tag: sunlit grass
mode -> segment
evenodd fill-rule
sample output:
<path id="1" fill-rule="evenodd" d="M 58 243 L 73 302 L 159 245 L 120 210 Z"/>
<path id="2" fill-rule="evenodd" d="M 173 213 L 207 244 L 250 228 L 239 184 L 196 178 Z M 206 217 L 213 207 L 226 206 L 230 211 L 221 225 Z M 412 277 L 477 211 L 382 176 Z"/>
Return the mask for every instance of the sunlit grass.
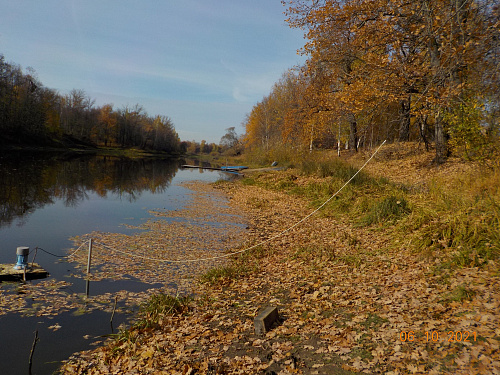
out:
<path id="1" fill-rule="evenodd" d="M 211 285 L 221 284 L 244 277 L 259 270 L 259 260 L 269 254 L 269 252 L 261 246 L 256 247 L 251 249 L 232 256 L 231 255 L 231 260 L 228 264 L 210 269 L 199 277 L 199 282 Z"/>
<path id="2" fill-rule="evenodd" d="M 499 191 L 500 179 L 497 171 L 489 173 L 480 173 L 473 176 L 456 178 L 448 180 L 437 180 L 433 181 L 427 194 L 421 195 L 415 205 L 415 209 L 402 226 L 402 230 L 411 231 L 415 249 L 422 253 L 433 256 L 440 254 L 444 255 L 449 266 L 463 267 L 480 266 L 487 264 L 490 260 L 498 261 L 500 254 L 500 196 Z"/>
<path id="3" fill-rule="evenodd" d="M 387 222 L 394 222 L 411 212 L 408 201 L 403 197 L 391 195 L 377 202 L 370 207 L 366 215 L 361 218 L 359 224 L 368 226 L 376 223 Z"/>
<path id="4" fill-rule="evenodd" d="M 381 224 L 383 228 L 392 227 L 394 241 L 409 241 L 413 249 L 419 254 L 433 258 L 450 267 L 472 267 L 483 266 L 492 260 L 497 261 L 500 255 L 500 174 L 497 169 L 485 168 L 481 172 L 456 174 L 444 178 L 431 180 L 426 183 L 424 188 L 413 189 L 409 186 L 394 183 L 385 178 L 373 177 L 362 171 L 333 199 L 320 211 L 320 215 L 336 217 L 345 216 L 358 226 L 370 226 Z M 303 197 L 309 201 L 312 208 L 317 208 L 334 194 L 359 170 L 341 159 L 329 158 L 323 154 L 312 154 L 296 163 L 297 167 L 282 173 L 256 175 L 242 181 L 247 185 L 255 185 Z M 261 202 L 254 202 L 255 206 Z"/>
<path id="5" fill-rule="evenodd" d="M 173 296 L 161 293 L 151 295 L 148 301 L 141 305 L 139 314 L 141 318 L 132 326 L 139 329 L 151 327 L 155 326 L 163 316 L 182 314 L 189 311 L 189 303 L 191 302 L 191 298 L 186 296 Z"/>

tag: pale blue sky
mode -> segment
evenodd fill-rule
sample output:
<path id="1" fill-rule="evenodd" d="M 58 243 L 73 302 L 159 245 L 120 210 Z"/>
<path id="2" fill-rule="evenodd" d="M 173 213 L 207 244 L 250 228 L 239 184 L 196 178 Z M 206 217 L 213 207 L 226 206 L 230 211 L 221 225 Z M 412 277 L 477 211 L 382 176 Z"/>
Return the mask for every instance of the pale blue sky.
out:
<path id="1" fill-rule="evenodd" d="M 226 128 L 234 126 L 239 134 L 243 132 L 241 124 L 254 105 L 270 92 L 272 86 L 285 70 L 303 62 L 305 58 L 296 54 L 304 43 L 302 31 L 289 28 L 284 21 L 284 7 L 279 0 L 17 0 L 0 0 L 0 52 L 8 62 L 33 67 L 44 85 L 65 94 L 72 89 L 82 89 L 100 105 L 112 102 L 117 109 L 127 105 L 141 104 L 150 115 L 160 114 L 171 117 L 182 140 L 205 140 L 218 143 Z"/>

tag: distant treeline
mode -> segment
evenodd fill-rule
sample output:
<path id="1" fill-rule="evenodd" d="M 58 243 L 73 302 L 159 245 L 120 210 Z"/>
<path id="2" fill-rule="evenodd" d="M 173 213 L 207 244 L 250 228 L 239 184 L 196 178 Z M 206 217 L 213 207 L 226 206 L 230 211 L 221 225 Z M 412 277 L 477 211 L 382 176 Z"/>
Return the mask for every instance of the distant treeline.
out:
<path id="1" fill-rule="evenodd" d="M 222 137 L 219 144 L 209 143 L 203 139 L 201 142 L 191 141 L 185 141 L 181 142 L 181 152 L 192 154 L 209 154 L 216 155 L 220 154 L 229 155 L 236 155 L 241 153 L 243 149 L 243 145 L 241 140 L 235 130 L 235 127 L 226 128 L 226 133 Z"/>
<path id="2" fill-rule="evenodd" d="M 149 116 L 140 104 L 115 110 L 112 104 L 106 104 L 100 107 L 95 105 L 95 100 L 86 95 L 85 91 L 73 89 L 68 95 L 60 95 L 56 90 L 45 87 L 36 77 L 35 72 L 30 67 L 25 74 L 20 66 L 6 62 L 4 56 L 0 54 L 0 146 L 18 145 L 59 146 L 68 145 L 137 148 L 148 150 L 175 153 L 180 152 L 180 141 L 171 119 L 165 116 Z"/>

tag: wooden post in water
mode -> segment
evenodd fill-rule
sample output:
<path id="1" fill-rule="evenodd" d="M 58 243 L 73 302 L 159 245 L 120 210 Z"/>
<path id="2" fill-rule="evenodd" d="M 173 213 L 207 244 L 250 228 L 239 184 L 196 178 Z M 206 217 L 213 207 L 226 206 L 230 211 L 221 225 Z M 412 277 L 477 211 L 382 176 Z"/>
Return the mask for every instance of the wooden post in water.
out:
<path id="1" fill-rule="evenodd" d="M 113 320 L 115 313 L 117 304 L 117 300 L 118 296 L 116 294 L 115 297 L 114 305 L 110 320 L 111 330 L 112 334 L 114 333 L 113 324 Z"/>
<path id="2" fill-rule="evenodd" d="M 87 269 L 86 291 L 86 295 L 88 298 L 89 294 L 89 290 L 90 276 L 90 271 L 92 252 L 92 239 L 90 239 L 89 242 L 88 258 Z"/>
<path id="3" fill-rule="evenodd" d="M 37 254 L 38 247 L 35 247 L 35 252 L 34 256 L 32 260 L 32 263 L 31 268 L 33 268 L 34 262 L 36 258 Z"/>
<path id="4" fill-rule="evenodd" d="M 89 242 L 88 260 L 87 267 L 87 277 L 89 277 L 91 263 L 92 249 L 92 239 L 90 239 Z"/>

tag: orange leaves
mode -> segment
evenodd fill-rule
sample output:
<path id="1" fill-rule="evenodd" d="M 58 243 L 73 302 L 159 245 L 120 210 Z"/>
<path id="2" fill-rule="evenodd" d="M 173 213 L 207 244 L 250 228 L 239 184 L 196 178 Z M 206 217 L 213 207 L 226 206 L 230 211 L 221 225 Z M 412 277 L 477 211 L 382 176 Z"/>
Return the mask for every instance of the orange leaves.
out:
<path id="1" fill-rule="evenodd" d="M 418 259 L 405 247 L 391 242 L 394 232 L 380 230 L 374 231 L 352 226 L 342 217 L 316 216 L 263 248 L 261 253 L 245 258 L 244 262 L 259 262 L 259 269 L 220 287 L 197 286 L 194 291 L 197 296 L 190 315 L 179 317 L 166 316 L 158 330 L 140 332 L 129 342 L 112 351 L 103 349 L 86 356 L 86 365 L 72 362 L 79 374 L 99 368 L 102 373 L 131 369 L 140 373 L 201 374 L 215 373 L 236 374 L 252 374 L 266 371 L 280 373 L 325 374 L 339 372 L 339 368 L 355 372 L 397 374 L 416 373 L 440 374 L 444 369 L 451 373 L 496 373 L 500 368 L 498 358 L 500 328 L 498 324 L 500 280 L 497 273 L 471 269 L 461 269 L 456 273 L 450 273 L 445 281 L 431 272 L 428 262 Z M 255 242 L 278 231 L 310 210 L 307 199 L 255 186 L 221 186 L 232 197 L 231 202 L 248 216 L 252 229 L 249 240 Z M 253 318 L 261 305 L 276 304 L 285 320 L 262 336 L 254 335 Z M 465 283 L 475 290 L 473 301 L 448 303 L 442 301 L 448 290 Z M 448 331 L 462 332 L 476 330 L 478 340 L 448 342 Z M 264 175 L 255 178 L 277 186 L 296 170 Z M 322 249 L 328 246 L 335 249 L 335 258 L 322 258 Z M 305 185 L 310 181 L 304 176 L 295 179 L 297 185 Z M 403 164 L 407 169 L 403 177 L 407 181 L 411 164 Z M 380 162 L 378 167 L 390 172 L 385 163 Z M 440 333 L 428 336 L 425 332 Z"/>
<path id="2" fill-rule="evenodd" d="M 245 121 L 246 135 L 245 139 L 247 147 L 251 149 L 260 148 L 266 152 L 285 143 L 293 143 L 301 126 L 300 122 L 302 107 L 301 101 L 303 96 L 302 89 L 303 82 L 301 74 L 290 70 L 283 74 L 281 78 L 273 87 L 271 93 L 260 102 L 255 105 Z"/>
<path id="3" fill-rule="evenodd" d="M 398 0 L 384 1 L 341 1 L 337 0 L 308 2 L 297 0 L 291 2 L 287 12 L 289 26 L 306 28 L 307 41 L 303 50 L 309 55 L 305 71 L 310 92 L 306 92 L 301 127 L 305 130 L 309 121 L 319 122 L 317 114 L 322 111 L 332 112 L 331 118 L 337 119 L 348 116 L 354 116 L 367 123 L 366 127 L 378 128 L 388 136 L 391 130 L 387 123 L 400 122 L 399 140 L 407 140 L 409 134 L 413 140 L 422 135 L 415 128 L 410 135 L 407 129 L 409 118 L 436 117 L 469 95 L 484 101 L 485 94 L 497 103 L 499 71 L 488 53 L 498 50 L 498 28 L 493 27 L 496 19 L 493 11 L 486 6 L 478 6 L 477 2 L 414 1 L 410 2 Z M 407 103 L 405 113 L 394 112 L 393 108 L 399 107 Z M 307 111 L 308 106 L 315 108 L 311 113 Z M 441 122 L 437 122 L 431 126 L 439 126 Z"/>

